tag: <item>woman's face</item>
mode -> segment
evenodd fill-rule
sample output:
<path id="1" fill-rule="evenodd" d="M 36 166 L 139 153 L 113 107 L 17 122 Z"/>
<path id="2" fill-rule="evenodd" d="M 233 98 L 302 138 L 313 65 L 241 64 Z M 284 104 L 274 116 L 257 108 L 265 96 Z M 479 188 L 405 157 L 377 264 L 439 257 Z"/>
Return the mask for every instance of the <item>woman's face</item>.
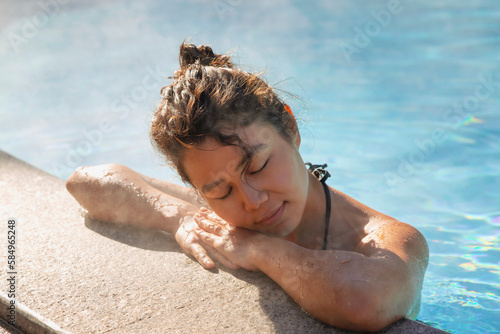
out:
<path id="1" fill-rule="evenodd" d="M 306 203 L 308 190 L 308 174 L 298 150 L 300 139 L 298 133 L 293 144 L 288 143 L 271 125 L 254 124 L 247 127 L 241 128 L 236 132 L 244 143 L 253 149 L 254 153 L 248 169 L 244 171 L 244 154 L 242 149 L 237 146 L 223 146 L 211 137 L 195 148 L 188 149 L 183 160 L 185 171 L 191 182 L 199 191 L 214 212 L 233 225 L 277 236 L 285 237 L 297 228 L 303 215 Z"/>

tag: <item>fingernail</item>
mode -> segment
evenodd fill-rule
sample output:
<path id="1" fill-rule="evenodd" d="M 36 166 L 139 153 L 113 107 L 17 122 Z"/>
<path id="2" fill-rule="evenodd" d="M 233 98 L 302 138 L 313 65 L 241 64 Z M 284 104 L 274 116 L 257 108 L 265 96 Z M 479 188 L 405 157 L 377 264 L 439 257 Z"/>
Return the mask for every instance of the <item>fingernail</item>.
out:
<path id="1" fill-rule="evenodd" d="M 200 210 L 200 212 L 209 212 L 210 210 L 205 207 L 202 207 Z"/>

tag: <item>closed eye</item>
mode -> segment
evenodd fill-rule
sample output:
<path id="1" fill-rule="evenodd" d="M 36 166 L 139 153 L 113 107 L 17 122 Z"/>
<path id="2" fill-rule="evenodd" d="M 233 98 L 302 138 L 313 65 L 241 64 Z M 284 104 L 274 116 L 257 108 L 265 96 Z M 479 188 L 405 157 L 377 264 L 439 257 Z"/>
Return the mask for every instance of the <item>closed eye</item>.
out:
<path id="1" fill-rule="evenodd" d="M 269 158 L 260 169 L 256 171 L 252 172 L 249 173 L 252 175 L 256 174 L 260 172 L 265 168 L 269 161 Z"/>
<path id="2" fill-rule="evenodd" d="M 222 196 L 223 197 L 216 198 L 214 199 L 221 200 L 222 200 L 226 198 L 230 195 L 232 191 L 232 187 L 231 187 L 226 195 Z"/>
<path id="3" fill-rule="evenodd" d="M 260 169 L 256 171 L 248 173 L 251 175 L 257 174 L 258 173 L 262 171 L 267 165 L 270 159 L 268 159 Z M 216 198 L 214 199 L 221 200 L 225 199 L 231 194 L 232 190 L 232 187 L 231 187 L 226 195 L 222 196 L 223 197 Z"/>

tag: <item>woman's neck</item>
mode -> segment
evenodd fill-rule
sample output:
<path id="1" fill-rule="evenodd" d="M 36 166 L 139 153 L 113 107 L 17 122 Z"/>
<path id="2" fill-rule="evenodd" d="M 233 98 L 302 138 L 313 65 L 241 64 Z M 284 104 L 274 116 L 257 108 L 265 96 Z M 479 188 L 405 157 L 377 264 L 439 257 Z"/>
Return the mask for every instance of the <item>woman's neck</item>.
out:
<path id="1" fill-rule="evenodd" d="M 307 172 L 309 180 L 307 199 L 303 215 L 299 225 L 286 239 L 306 248 L 313 249 L 321 249 L 323 245 L 325 223 L 326 207 L 325 193 L 324 192 L 323 185 L 311 173 Z"/>

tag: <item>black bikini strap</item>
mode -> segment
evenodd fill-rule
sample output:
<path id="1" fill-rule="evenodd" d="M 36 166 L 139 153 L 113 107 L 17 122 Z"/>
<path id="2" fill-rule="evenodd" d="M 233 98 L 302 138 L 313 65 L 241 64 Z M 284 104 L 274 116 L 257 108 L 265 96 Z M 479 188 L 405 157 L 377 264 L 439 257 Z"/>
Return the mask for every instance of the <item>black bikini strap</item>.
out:
<path id="1" fill-rule="evenodd" d="M 328 244 L 328 235 L 329 225 L 331 210 L 331 205 L 330 192 L 325 182 L 322 182 L 325 194 L 326 200 L 326 214 L 325 225 L 324 240 L 322 249 L 326 251 Z"/>
<path id="2" fill-rule="evenodd" d="M 322 183 L 325 194 L 326 202 L 326 212 L 325 225 L 324 240 L 322 249 L 326 251 L 328 244 L 328 233 L 331 211 L 331 201 L 330 194 L 327 184 L 326 186 L 326 181 L 330 175 L 328 171 L 326 170 L 327 164 L 319 165 L 314 165 L 308 162 L 304 164 L 308 167 L 309 171 Z"/>

